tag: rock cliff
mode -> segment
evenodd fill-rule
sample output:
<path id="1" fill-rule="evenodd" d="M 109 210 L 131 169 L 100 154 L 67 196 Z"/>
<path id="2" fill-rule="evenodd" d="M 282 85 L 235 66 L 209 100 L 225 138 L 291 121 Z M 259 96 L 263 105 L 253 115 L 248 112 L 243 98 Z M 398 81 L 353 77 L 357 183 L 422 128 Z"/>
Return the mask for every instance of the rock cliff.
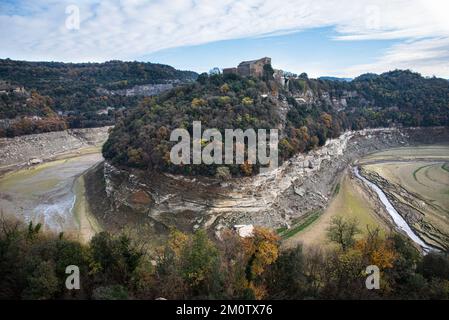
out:
<path id="1" fill-rule="evenodd" d="M 99 128 L 73 129 L 62 131 L 20 136 L 12 138 L 0 138 L 0 168 L 11 166 L 30 164 L 38 159 L 43 160 L 49 159 L 59 154 L 72 151 L 86 147 L 100 145 L 107 139 L 109 127 L 103 127 Z"/>
<path id="2" fill-rule="evenodd" d="M 149 221 L 153 224 L 165 227 L 174 225 L 183 230 L 192 231 L 201 227 L 217 231 L 226 226 L 252 224 L 276 228 L 289 225 L 296 219 L 307 213 L 326 207 L 341 172 L 359 158 L 369 153 L 392 147 L 449 141 L 449 128 L 413 128 L 409 129 L 386 128 L 382 129 L 370 129 L 345 133 L 336 139 L 330 140 L 322 147 L 307 154 L 298 154 L 273 171 L 253 177 L 232 179 L 226 182 L 203 177 L 197 178 L 131 169 L 118 168 L 106 162 L 98 166 L 87 175 L 92 193 L 88 192 L 94 213 L 107 225 L 118 227 L 130 221 Z"/>

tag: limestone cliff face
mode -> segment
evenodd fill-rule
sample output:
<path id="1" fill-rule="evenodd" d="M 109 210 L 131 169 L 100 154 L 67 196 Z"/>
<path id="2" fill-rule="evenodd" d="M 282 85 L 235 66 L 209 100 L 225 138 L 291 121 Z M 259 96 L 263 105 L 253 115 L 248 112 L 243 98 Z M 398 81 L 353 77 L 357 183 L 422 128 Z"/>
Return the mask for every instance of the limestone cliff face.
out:
<path id="1" fill-rule="evenodd" d="M 294 92 L 292 95 L 296 102 L 302 105 L 310 106 L 311 104 L 316 103 L 327 105 L 338 111 L 346 109 L 348 106 L 348 101 L 353 98 L 359 97 L 358 91 L 351 91 L 343 90 L 337 94 L 336 92 L 324 91 L 316 92 L 309 88 L 301 92 Z M 360 103 L 367 104 L 368 102 L 361 100 Z"/>
<path id="2" fill-rule="evenodd" d="M 173 81 L 168 83 L 151 84 L 143 85 L 137 85 L 127 89 L 109 90 L 102 88 L 98 88 L 97 91 L 100 94 L 108 95 L 131 96 L 154 96 L 171 89 L 176 85 L 180 83 L 180 81 Z"/>
<path id="3" fill-rule="evenodd" d="M 277 169 L 254 177 L 232 179 L 226 182 L 202 177 L 189 177 L 135 170 L 117 168 L 106 162 L 97 168 L 97 175 L 103 178 L 103 195 L 106 199 L 103 208 L 102 219 L 107 222 L 123 223 L 127 214 L 138 215 L 145 219 L 150 219 L 166 226 L 175 225 L 179 228 L 192 231 L 200 227 L 218 230 L 225 226 L 240 224 L 250 224 L 277 227 L 289 225 L 293 219 L 326 206 L 341 172 L 361 156 L 386 148 L 432 142 L 449 141 L 449 128 L 425 128 L 407 129 L 385 128 L 383 129 L 369 129 L 353 132 L 346 132 L 337 139 L 330 140 L 322 147 L 307 154 L 299 154 L 292 158 Z"/>

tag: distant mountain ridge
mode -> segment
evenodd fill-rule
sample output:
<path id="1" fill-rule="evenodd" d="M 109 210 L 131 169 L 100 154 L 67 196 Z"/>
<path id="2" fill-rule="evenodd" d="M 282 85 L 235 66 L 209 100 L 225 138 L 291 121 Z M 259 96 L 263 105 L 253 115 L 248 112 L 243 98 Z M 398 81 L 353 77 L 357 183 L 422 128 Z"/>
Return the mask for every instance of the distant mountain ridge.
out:
<path id="1" fill-rule="evenodd" d="M 336 81 L 349 82 L 353 80 L 353 78 L 336 77 L 330 76 L 322 76 L 317 79 L 319 80 L 323 80 Z"/>
<path id="2" fill-rule="evenodd" d="M 116 110 L 122 110 L 135 106 L 146 96 L 155 95 L 179 85 L 194 81 L 198 76 L 196 72 L 179 70 L 167 65 L 145 62 L 133 62 L 111 61 L 103 63 L 77 63 L 16 61 L 9 59 L 0 59 L 0 82 L 4 88 L 0 92 L 0 119 L 14 119 L 20 117 L 63 117 L 68 127 L 72 128 L 101 126 L 114 124 Z M 21 125 L 21 130 L 17 130 L 10 124 L 15 122 L 8 121 L 0 125 L 0 135 L 6 135 L 11 136 L 29 133 L 42 132 L 34 129 L 24 130 L 31 124 Z M 21 88 L 21 90 L 10 90 L 10 88 Z M 58 124 L 57 129 L 65 127 Z M 44 130 L 52 131 L 51 127 Z"/>
<path id="3" fill-rule="evenodd" d="M 127 62 L 115 60 L 102 63 L 73 63 L 51 62 L 39 62 L 17 61 L 9 59 L 0 59 L 0 79 L 16 84 L 24 85 L 28 89 L 33 89 L 46 91 L 48 83 L 59 84 L 67 84 L 78 85 L 81 83 L 90 84 L 108 87 L 108 89 L 121 89 L 137 85 L 163 83 L 175 80 L 182 81 L 191 81 L 196 79 L 198 75 L 196 72 L 178 70 L 168 65 L 145 62 Z"/>

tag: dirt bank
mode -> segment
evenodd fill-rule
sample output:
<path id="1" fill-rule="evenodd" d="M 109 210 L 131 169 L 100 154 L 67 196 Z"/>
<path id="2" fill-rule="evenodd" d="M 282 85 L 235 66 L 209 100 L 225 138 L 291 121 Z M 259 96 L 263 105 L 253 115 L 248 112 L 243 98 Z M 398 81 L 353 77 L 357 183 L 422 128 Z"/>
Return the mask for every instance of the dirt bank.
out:
<path id="1" fill-rule="evenodd" d="M 10 138 L 0 138 L 0 171 L 11 170 L 34 163 L 39 163 L 45 161 L 52 160 L 62 155 L 67 155 L 71 153 L 76 154 L 79 149 L 97 147 L 103 144 L 107 138 L 109 127 L 102 127 L 100 128 L 72 129 L 70 130 L 29 135 Z"/>
<path id="2" fill-rule="evenodd" d="M 94 216 L 90 213 L 90 209 L 86 201 L 84 176 L 80 175 L 74 182 L 73 189 L 75 196 L 75 202 L 73 206 L 72 213 L 77 223 L 79 229 L 78 232 L 78 240 L 83 243 L 89 242 L 94 235 L 102 230 L 101 226 L 98 223 Z"/>

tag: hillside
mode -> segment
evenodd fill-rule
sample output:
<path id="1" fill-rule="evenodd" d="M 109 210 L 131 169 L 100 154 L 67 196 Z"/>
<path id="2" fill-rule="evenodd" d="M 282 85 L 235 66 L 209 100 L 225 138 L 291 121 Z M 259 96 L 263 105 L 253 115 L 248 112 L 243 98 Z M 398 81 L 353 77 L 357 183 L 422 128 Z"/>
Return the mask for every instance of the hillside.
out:
<path id="1" fill-rule="evenodd" d="M 0 93 L 0 119 L 13 119 L 26 116 L 50 117 L 58 115 L 63 118 L 66 125 L 71 128 L 100 126 L 113 124 L 115 120 L 115 111 L 135 106 L 145 96 L 155 94 L 183 83 L 193 81 L 198 76 L 194 72 L 177 70 L 171 66 L 151 63 L 112 61 L 101 63 L 82 63 L 36 62 L 16 61 L 8 59 L 0 59 L 0 82 L 2 89 Z M 9 122 L 0 127 L 0 131 L 9 129 L 6 135 L 11 136 L 41 132 L 32 129 L 24 130 L 15 126 Z"/>
<path id="2" fill-rule="evenodd" d="M 353 80 L 352 78 L 346 78 L 330 76 L 322 76 L 317 79 L 319 80 L 327 80 L 334 81 L 349 82 Z"/>
<path id="3" fill-rule="evenodd" d="M 223 133 L 225 128 L 280 129 L 279 153 L 280 161 L 287 159 L 299 152 L 305 152 L 325 144 L 327 139 L 338 137 L 344 130 L 394 126 L 447 126 L 449 122 L 449 82 L 436 78 L 426 79 L 413 72 L 397 70 L 379 75 L 363 75 L 350 82 L 308 79 L 306 75 L 302 75 L 297 78 L 289 78 L 285 84 L 268 78 L 264 80 L 250 77 L 241 77 L 235 74 L 215 75 L 201 75 L 196 82 L 170 91 L 158 97 L 144 101 L 126 117 L 118 122 L 103 150 L 104 156 L 115 164 L 127 166 L 160 170 L 167 172 L 211 176 L 216 175 L 219 170 L 217 165 L 173 165 L 169 159 L 170 148 L 175 144 L 169 140 L 171 130 L 179 127 L 188 129 L 192 135 L 192 121 L 201 121 L 203 128 L 217 128 Z M 260 163 L 248 164 L 242 165 L 226 165 L 233 176 L 253 175 L 259 172 Z"/>

